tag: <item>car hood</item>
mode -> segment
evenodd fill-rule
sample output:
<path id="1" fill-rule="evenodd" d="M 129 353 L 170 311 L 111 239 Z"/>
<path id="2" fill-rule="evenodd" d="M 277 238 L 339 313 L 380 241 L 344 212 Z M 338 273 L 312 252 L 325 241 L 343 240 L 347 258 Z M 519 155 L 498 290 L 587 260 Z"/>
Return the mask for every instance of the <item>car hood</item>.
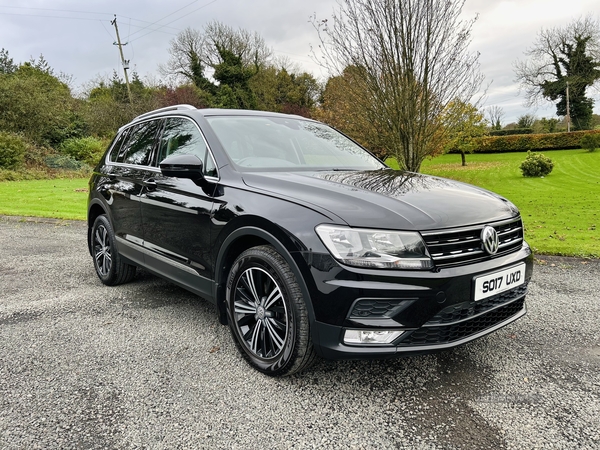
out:
<path id="1" fill-rule="evenodd" d="M 349 225 L 355 227 L 416 230 L 447 228 L 486 223 L 518 216 L 518 210 L 511 202 L 489 191 L 470 185 L 446 179 L 390 169 L 373 171 L 295 172 L 248 172 L 243 174 L 244 183 L 248 186 L 306 204 L 317 205 L 335 214 Z"/>

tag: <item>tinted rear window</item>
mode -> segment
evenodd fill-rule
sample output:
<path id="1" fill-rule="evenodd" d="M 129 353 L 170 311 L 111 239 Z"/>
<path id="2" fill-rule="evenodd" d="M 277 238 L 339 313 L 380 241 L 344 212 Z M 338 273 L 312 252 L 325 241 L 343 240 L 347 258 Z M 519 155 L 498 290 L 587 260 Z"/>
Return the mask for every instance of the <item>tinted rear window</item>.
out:
<path id="1" fill-rule="evenodd" d="M 130 130 L 116 161 L 128 164 L 141 165 L 145 166 L 150 165 L 150 159 L 155 143 L 155 139 L 157 134 L 159 122 L 158 120 L 152 120 L 135 126 Z"/>

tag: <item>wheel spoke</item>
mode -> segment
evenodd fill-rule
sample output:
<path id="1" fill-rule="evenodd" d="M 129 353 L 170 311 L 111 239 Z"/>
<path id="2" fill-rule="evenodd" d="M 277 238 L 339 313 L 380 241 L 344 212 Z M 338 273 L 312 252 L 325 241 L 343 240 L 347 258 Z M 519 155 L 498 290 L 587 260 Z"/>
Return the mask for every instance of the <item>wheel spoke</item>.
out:
<path id="1" fill-rule="evenodd" d="M 282 296 L 281 292 L 277 286 L 274 288 L 269 295 L 269 296 L 265 302 L 265 309 L 270 309 L 273 304 L 277 301 L 282 298 Z"/>
<path id="2" fill-rule="evenodd" d="M 106 272 L 104 273 L 108 273 L 110 269 L 112 264 L 112 260 L 111 255 L 107 249 L 104 254 L 104 259 L 106 266 Z"/>
<path id="3" fill-rule="evenodd" d="M 246 303 L 250 304 L 251 305 L 255 305 L 255 301 L 251 298 L 246 291 L 248 290 L 242 287 L 243 286 L 238 286 L 237 288 L 237 292 L 244 298 L 242 300 Z"/>
<path id="4" fill-rule="evenodd" d="M 96 231 L 95 235 L 95 239 L 97 243 L 101 246 L 103 246 L 104 245 L 100 232 L 102 228 L 98 228 Z"/>
<path id="5" fill-rule="evenodd" d="M 282 348 L 284 343 L 284 339 L 280 336 L 278 334 L 276 330 L 274 329 L 270 319 L 265 322 L 266 328 L 269 334 L 269 336 L 272 342 L 275 346 L 276 348 L 274 352 L 275 353 L 276 353 Z"/>
<path id="6" fill-rule="evenodd" d="M 255 326 L 252 332 L 251 340 L 250 341 L 250 348 L 254 353 L 258 355 L 258 350 L 259 340 L 261 325 L 261 321 L 258 321 Z"/>
<path id="7" fill-rule="evenodd" d="M 109 270 L 109 261 L 105 253 L 103 260 L 102 268 L 103 274 L 107 274 Z"/>
<path id="8" fill-rule="evenodd" d="M 256 306 L 246 303 L 240 301 L 236 301 L 235 304 L 235 308 L 234 310 L 236 314 L 256 314 Z"/>
<path id="9" fill-rule="evenodd" d="M 250 269 L 245 272 L 246 278 L 246 284 L 248 287 L 254 298 L 255 302 L 259 303 L 260 299 L 257 292 L 253 274 L 254 270 Z"/>

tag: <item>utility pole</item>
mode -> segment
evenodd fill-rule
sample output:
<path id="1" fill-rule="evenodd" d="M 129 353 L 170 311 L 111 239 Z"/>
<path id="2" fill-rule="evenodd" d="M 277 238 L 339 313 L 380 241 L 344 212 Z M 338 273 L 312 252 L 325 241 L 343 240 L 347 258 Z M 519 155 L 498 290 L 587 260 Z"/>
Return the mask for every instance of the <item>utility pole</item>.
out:
<path id="1" fill-rule="evenodd" d="M 567 80 L 566 85 L 566 110 L 567 128 L 567 132 L 570 132 L 570 114 L 569 95 L 569 83 Z"/>
<path id="2" fill-rule="evenodd" d="M 125 60 L 124 57 L 122 47 L 128 43 L 122 44 L 120 39 L 119 34 L 117 23 L 117 18 L 115 13 L 115 18 L 110 23 L 114 25 L 116 32 L 117 42 L 114 42 L 113 45 L 117 45 L 119 48 L 122 63 L 124 72 L 128 95 L 130 103 L 132 103 L 132 99 L 129 81 L 127 70 L 129 69 L 129 60 Z"/>

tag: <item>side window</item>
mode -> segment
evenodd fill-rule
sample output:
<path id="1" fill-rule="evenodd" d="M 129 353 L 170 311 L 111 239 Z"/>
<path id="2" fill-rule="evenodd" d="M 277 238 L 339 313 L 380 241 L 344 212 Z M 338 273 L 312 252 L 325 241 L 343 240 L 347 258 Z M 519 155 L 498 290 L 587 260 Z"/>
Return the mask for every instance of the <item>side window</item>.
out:
<path id="1" fill-rule="evenodd" d="M 143 123 L 133 127 L 128 134 L 128 138 L 122 147 L 117 161 L 128 164 L 141 165 L 149 165 L 152 149 L 153 149 L 158 128 L 159 121 L 154 120 Z"/>
<path id="2" fill-rule="evenodd" d="M 121 134 L 114 138 L 113 145 L 110 151 L 109 160 L 112 162 L 116 162 L 122 146 L 125 140 L 129 130 L 124 130 Z"/>
<path id="3" fill-rule="evenodd" d="M 158 163 L 170 156 L 184 154 L 191 154 L 195 155 L 203 162 L 204 174 L 208 176 L 218 176 L 215 165 L 202 135 L 193 121 L 182 118 L 166 118 L 164 129 L 160 143 Z"/>

